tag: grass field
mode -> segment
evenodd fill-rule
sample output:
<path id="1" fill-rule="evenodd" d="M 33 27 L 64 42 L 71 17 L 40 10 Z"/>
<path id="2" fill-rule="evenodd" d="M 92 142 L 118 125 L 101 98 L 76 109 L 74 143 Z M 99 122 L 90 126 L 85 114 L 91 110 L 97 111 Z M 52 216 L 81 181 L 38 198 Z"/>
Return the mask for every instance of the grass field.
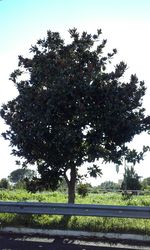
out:
<path id="1" fill-rule="evenodd" d="M 111 232 L 134 233 L 145 234 L 150 235 L 150 220 L 146 219 L 133 219 L 117 218 L 113 218 L 87 217 L 73 216 L 69 218 L 62 216 L 36 215 L 28 215 L 6 214 L 0 214 L 0 223 L 1 227 L 8 226 L 21 226 L 50 229 L 59 229 L 82 230 L 86 231 L 107 232 Z M 92 204 L 123 205 L 146 206 L 150 206 L 150 195 L 138 196 L 134 196 L 129 199 L 124 199 L 121 194 L 113 193 L 106 193 L 104 194 L 89 194 L 87 197 L 83 198 L 77 195 L 76 199 L 76 203 L 81 204 Z M 34 194 L 28 193 L 25 191 L 18 190 L 20 191 L 0 191 L 0 201 L 27 201 L 50 202 L 67 203 L 67 195 L 62 193 L 55 192 L 49 193 L 38 193 Z"/>

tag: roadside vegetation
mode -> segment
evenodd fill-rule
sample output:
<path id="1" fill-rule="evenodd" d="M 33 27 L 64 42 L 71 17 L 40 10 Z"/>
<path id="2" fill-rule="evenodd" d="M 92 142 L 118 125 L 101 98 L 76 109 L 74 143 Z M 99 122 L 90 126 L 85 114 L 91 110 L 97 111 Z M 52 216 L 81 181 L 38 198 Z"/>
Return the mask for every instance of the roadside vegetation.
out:
<path id="1" fill-rule="evenodd" d="M 33 215 L 23 215 L 9 214 L 0 214 L 0 222 L 1 227 L 8 226 L 30 227 L 48 229 L 57 229 L 80 230 L 90 231 L 105 232 L 113 232 L 132 233 L 136 233 L 150 235 L 150 220 L 138 219 L 112 218 L 89 217 L 73 216 L 67 220 L 65 216 Z M 76 203 L 83 204 L 99 204 L 120 205 L 127 206 L 125 205 L 142 206 L 150 206 L 150 195 L 139 195 L 127 197 L 122 195 L 121 193 L 116 193 L 105 192 L 97 194 L 93 193 L 89 193 L 85 196 L 79 195 L 77 193 Z M 67 203 L 67 193 L 57 192 L 30 193 L 24 190 L 0 190 L 0 201 L 24 201 L 28 202 L 30 201 L 60 203 Z"/>

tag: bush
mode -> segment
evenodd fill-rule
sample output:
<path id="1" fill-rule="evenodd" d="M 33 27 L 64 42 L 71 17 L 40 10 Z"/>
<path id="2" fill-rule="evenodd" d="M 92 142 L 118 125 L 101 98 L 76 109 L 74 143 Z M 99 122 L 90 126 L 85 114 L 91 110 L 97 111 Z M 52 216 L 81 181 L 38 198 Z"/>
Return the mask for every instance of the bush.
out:
<path id="1" fill-rule="evenodd" d="M 8 189 L 9 187 L 9 183 L 7 179 L 6 178 L 2 178 L 0 181 L 0 188 L 4 189 Z"/>
<path id="2" fill-rule="evenodd" d="M 77 188 L 77 192 L 80 196 L 85 197 L 88 193 L 89 190 L 88 189 L 89 185 L 88 184 L 84 184 L 80 183 Z"/>

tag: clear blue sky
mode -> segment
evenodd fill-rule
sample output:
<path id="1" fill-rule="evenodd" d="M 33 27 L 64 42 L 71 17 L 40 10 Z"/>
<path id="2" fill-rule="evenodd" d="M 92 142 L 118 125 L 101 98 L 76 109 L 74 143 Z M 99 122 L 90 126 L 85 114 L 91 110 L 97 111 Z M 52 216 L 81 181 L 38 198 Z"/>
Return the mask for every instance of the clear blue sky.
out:
<path id="1" fill-rule="evenodd" d="M 144 100 L 144 104 L 149 114 L 150 112 L 149 102 L 150 98 L 150 77 L 149 73 L 150 43 L 150 36 L 149 32 L 150 22 L 150 0 L 2 0 L 0 3 L 0 32 L 1 37 L 0 42 L 0 105 L 16 96 L 16 91 L 12 83 L 8 80 L 10 73 L 17 67 L 17 56 L 20 54 L 26 54 L 32 44 L 35 44 L 36 40 L 44 37 L 48 29 L 60 32 L 64 38 L 67 38 L 67 31 L 69 28 L 76 27 L 80 30 L 87 30 L 94 33 L 98 28 L 102 28 L 105 38 L 108 38 L 108 47 L 112 48 L 116 47 L 119 51 L 117 59 L 125 60 L 128 64 L 129 68 L 129 73 L 136 73 L 141 80 L 145 80 L 147 88 L 147 94 Z M 0 137 L 0 159 L 1 165 L 0 174 L 0 178 L 5 177 L 15 168 L 15 160 L 10 154 L 10 150 L 7 142 Z M 141 166 L 137 166 L 137 170 L 141 176 L 150 176 L 150 168 L 149 166 L 150 158 L 149 154 Z M 103 180 L 114 178 L 115 181 L 119 177 L 115 174 L 114 167 L 105 167 Z M 143 135 L 133 143 L 138 147 L 149 140 L 147 136 Z M 2 120 L 0 120 L 0 133 L 5 130 L 5 126 Z"/>
<path id="2" fill-rule="evenodd" d="M 86 27 L 86 23 L 93 23 L 98 26 L 101 25 L 99 21 L 102 20 L 115 20 L 119 22 L 124 20 L 133 21 L 140 20 L 142 21 L 150 19 L 150 0 L 2 0 L 0 3 L 0 25 L 1 37 L 0 48 L 3 52 L 6 49 L 12 49 L 19 41 L 23 43 L 24 39 L 26 41 L 27 37 L 37 37 L 48 29 L 66 29 L 70 28 L 74 26 L 82 26 Z"/>

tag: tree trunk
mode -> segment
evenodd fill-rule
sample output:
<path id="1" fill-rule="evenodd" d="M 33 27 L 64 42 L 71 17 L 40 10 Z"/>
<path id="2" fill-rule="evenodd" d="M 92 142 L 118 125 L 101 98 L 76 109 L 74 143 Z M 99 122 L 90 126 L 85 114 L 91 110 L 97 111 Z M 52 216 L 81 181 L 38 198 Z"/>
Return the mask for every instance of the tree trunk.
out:
<path id="1" fill-rule="evenodd" d="M 75 182 L 74 184 L 72 183 L 73 184 L 69 183 L 68 188 L 68 203 L 70 203 L 74 204 L 75 202 Z"/>
<path id="2" fill-rule="evenodd" d="M 70 203 L 74 204 L 75 202 L 75 192 L 76 176 L 76 170 L 75 166 L 73 166 L 71 167 L 70 176 L 70 180 L 68 179 L 66 175 L 65 174 L 66 183 L 67 181 L 68 191 L 68 203 Z"/>

